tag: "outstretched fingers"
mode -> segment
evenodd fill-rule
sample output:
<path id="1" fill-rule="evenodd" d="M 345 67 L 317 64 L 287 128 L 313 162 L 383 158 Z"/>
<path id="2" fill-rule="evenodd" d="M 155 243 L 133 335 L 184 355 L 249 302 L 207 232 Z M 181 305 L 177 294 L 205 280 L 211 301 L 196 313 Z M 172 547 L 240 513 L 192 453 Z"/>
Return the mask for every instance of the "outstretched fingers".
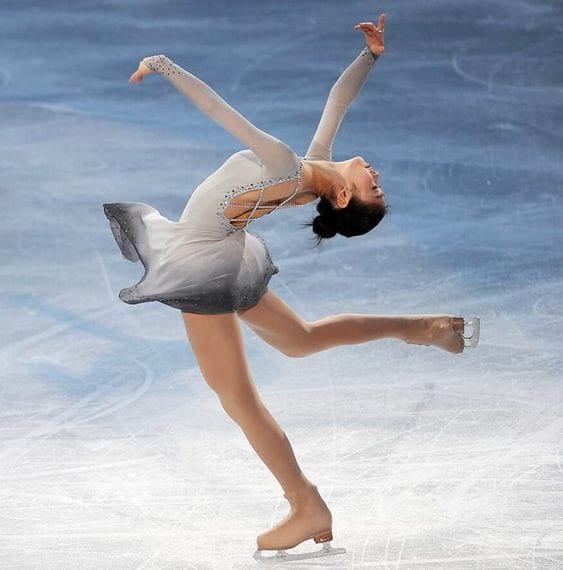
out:
<path id="1" fill-rule="evenodd" d="M 381 14 L 377 26 L 372 22 L 360 22 L 354 26 L 354 28 L 363 32 L 365 36 L 366 44 L 374 54 L 380 55 L 384 53 L 385 49 L 383 35 L 386 17 L 385 14 Z"/>
<path id="2" fill-rule="evenodd" d="M 383 33 L 385 25 L 386 18 L 385 14 L 381 14 L 379 18 L 377 26 L 372 22 L 361 22 L 357 23 L 354 27 L 356 29 L 360 29 L 365 32 L 376 32 Z"/>
<path id="3" fill-rule="evenodd" d="M 380 16 L 378 23 L 378 28 L 380 32 L 384 32 L 385 20 L 386 17 L 384 13 L 383 12 Z"/>

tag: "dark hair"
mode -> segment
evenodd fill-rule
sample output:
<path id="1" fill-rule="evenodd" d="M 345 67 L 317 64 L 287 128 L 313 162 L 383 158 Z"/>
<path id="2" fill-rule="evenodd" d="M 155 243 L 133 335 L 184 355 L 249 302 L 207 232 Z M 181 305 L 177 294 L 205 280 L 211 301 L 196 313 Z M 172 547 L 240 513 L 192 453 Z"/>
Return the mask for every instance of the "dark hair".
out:
<path id="1" fill-rule="evenodd" d="M 349 237 L 362 235 L 370 231 L 380 223 L 390 206 L 379 204 L 369 204 L 352 196 L 346 208 L 335 208 L 328 199 L 321 197 L 316 207 L 318 215 L 302 225 L 302 227 L 312 226 L 313 232 L 318 235 L 315 247 L 324 239 L 330 238 L 338 234 Z"/>

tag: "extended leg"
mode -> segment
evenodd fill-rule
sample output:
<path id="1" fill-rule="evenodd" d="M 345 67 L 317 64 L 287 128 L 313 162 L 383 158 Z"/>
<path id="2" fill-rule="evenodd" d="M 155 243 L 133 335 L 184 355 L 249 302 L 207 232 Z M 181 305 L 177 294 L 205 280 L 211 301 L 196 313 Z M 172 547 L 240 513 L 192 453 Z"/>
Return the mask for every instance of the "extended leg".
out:
<path id="1" fill-rule="evenodd" d="M 337 346 L 348 344 L 356 344 L 386 338 L 394 338 L 415 344 L 434 344 L 452 352 L 461 352 L 463 348 L 463 339 L 458 335 L 449 335 L 450 319 L 447 315 L 402 315 L 384 316 L 378 315 L 345 313 L 333 315 L 310 322 L 303 319 L 269 288 L 257 305 L 249 309 L 238 311 L 239 316 L 247 324 L 264 340 L 288 356 L 301 357 Z"/>
<path id="2" fill-rule="evenodd" d="M 189 340 L 203 375 L 209 385 L 218 395 L 222 406 L 228 414 L 242 429 L 249 442 L 286 492 L 312 484 L 301 471 L 287 436 L 262 402 L 252 379 L 244 350 L 242 333 L 239 321 L 235 313 L 216 315 L 202 315 L 190 313 L 182 313 L 183 319 Z"/>
<path id="3" fill-rule="evenodd" d="M 385 338 L 393 338 L 414 343 L 425 339 L 425 332 L 429 326 L 429 315 L 394 315 L 390 316 L 365 314 L 343 313 L 328 316 L 312 322 L 313 332 L 312 337 L 308 347 L 311 352 L 318 352 L 335 346 L 357 344 Z"/>

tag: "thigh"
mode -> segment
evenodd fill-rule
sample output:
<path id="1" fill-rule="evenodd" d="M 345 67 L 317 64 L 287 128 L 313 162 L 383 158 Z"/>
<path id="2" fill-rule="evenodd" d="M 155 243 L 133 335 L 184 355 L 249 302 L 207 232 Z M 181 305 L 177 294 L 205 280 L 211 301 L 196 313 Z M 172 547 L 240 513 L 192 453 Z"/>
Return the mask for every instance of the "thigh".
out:
<path id="1" fill-rule="evenodd" d="M 259 402 L 259 397 L 250 372 L 244 349 L 242 333 L 239 320 L 235 312 L 216 315 L 181 313 L 191 346 L 203 375 L 208 384 L 219 396 L 223 402 L 243 402 L 249 405 Z"/>
<path id="2" fill-rule="evenodd" d="M 257 304 L 250 308 L 237 311 L 239 317 L 264 340 L 273 346 L 287 353 L 297 350 L 308 342 L 312 324 L 302 318 L 272 290 L 268 289 Z"/>

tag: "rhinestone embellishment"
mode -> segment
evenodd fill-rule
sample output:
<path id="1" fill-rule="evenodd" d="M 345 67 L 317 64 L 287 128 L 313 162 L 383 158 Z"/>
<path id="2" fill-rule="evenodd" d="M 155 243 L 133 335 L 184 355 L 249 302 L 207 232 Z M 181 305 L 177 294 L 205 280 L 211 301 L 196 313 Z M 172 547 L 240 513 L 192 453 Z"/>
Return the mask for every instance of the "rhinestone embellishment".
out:
<path id="1" fill-rule="evenodd" d="M 295 207 L 300 205 L 298 204 L 284 205 L 296 195 L 300 188 L 301 173 L 303 166 L 303 162 L 299 158 L 299 166 L 294 172 L 289 175 L 265 180 L 255 183 L 236 186 L 228 191 L 224 196 L 224 200 L 219 203 L 217 210 L 217 214 L 220 222 L 224 230 L 229 234 L 242 230 L 247 227 L 250 222 L 256 220 L 252 216 L 257 208 L 265 208 L 273 211 L 279 208 Z M 237 227 L 233 226 L 225 214 L 225 210 L 228 206 L 230 201 L 233 197 L 246 191 L 261 189 L 259 197 L 255 204 L 251 204 L 245 205 L 253 208 L 248 217 L 242 221 L 246 222 L 245 226 Z M 265 188 L 292 179 L 296 179 L 296 186 L 292 194 L 285 199 L 280 204 L 274 205 L 260 205 Z M 241 206 L 244 204 L 236 204 Z"/>
<path id="2" fill-rule="evenodd" d="M 176 70 L 175 64 L 166 56 L 162 54 L 158 55 L 154 55 L 145 58 L 141 61 L 154 72 L 156 72 L 167 75 L 176 74 L 180 75 L 181 73 L 177 68 Z"/>

